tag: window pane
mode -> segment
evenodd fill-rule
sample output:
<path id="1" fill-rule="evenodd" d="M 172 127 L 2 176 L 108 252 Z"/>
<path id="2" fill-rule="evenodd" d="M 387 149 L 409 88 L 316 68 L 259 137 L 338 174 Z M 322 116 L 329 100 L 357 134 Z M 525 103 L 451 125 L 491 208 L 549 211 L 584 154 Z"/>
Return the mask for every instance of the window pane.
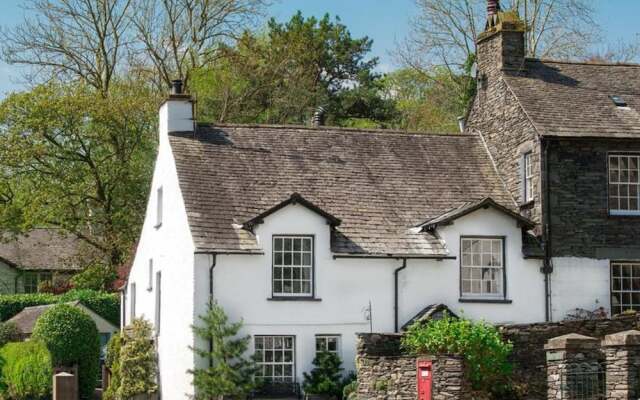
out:
<path id="1" fill-rule="evenodd" d="M 502 255 L 503 243 L 503 239 L 481 238 L 475 239 L 463 239 L 461 253 L 461 289 L 463 295 L 480 296 L 485 295 L 495 297 L 503 295 L 503 260 Z"/>
<path id="2" fill-rule="evenodd" d="M 273 293 L 283 295 L 312 295 L 312 280 L 313 276 L 312 267 L 313 256 L 312 251 L 312 238 L 308 237 L 284 237 L 274 238 L 274 249 L 276 248 L 275 241 L 281 242 L 282 250 L 278 251 L 274 250 L 273 278 Z"/>
<path id="3" fill-rule="evenodd" d="M 614 314 L 630 310 L 640 311 L 640 263 L 630 262 L 624 262 L 620 263 L 611 263 L 611 312 Z"/>
<path id="4" fill-rule="evenodd" d="M 275 238 L 274 241 L 274 250 L 279 251 L 283 250 L 282 249 L 282 238 Z"/>

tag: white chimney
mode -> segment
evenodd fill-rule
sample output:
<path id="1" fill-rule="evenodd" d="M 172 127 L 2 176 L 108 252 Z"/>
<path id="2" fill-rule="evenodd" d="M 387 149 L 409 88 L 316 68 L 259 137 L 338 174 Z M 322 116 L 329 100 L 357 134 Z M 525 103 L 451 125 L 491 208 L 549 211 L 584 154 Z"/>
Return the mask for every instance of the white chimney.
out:
<path id="1" fill-rule="evenodd" d="M 168 98 L 162 104 L 159 111 L 159 133 L 161 142 L 166 138 L 169 133 L 176 132 L 194 132 L 195 128 L 194 111 L 194 102 L 190 95 L 183 93 L 182 84 L 182 80 L 173 80 L 172 85 L 171 92 Z"/>

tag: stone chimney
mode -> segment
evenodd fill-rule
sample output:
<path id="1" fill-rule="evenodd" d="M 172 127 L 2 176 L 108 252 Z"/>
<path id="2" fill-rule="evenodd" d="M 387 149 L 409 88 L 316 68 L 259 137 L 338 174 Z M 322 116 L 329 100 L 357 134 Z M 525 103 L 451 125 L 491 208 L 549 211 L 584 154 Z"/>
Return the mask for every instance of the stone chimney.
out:
<path id="1" fill-rule="evenodd" d="M 174 132 L 194 132 L 195 128 L 194 111 L 194 102 L 191 96 L 184 93 L 182 80 L 172 80 L 171 90 L 169 95 L 162 104 L 159 111 L 159 130 L 160 142 L 162 143 L 169 133 Z"/>
<path id="2" fill-rule="evenodd" d="M 506 71 L 518 71 L 524 69 L 525 51 L 525 42 L 524 37 L 527 24 L 519 18 L 517 11 L 502 11 L 498 0 L 487 0 L 487 20 L 484 32 L 479 35 L 477 41 L 477 56 L 478 76 L 481 86 L 486 79 L 490 79 L 499 75 Z"/>

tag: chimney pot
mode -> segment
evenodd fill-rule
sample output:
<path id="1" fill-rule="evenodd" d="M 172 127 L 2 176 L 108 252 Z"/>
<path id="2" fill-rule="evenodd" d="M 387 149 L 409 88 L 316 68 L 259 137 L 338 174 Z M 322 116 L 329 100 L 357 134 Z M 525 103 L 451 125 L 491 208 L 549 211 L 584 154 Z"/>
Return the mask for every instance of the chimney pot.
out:
<path id="1" fill-rule="evenodd" d="M 491 16 L 496 15 L 499 10 L 500 12 L 500 5 L 499 0 L 487 0 L 487 12 L 488 16 Z"/>
<path id="2" fill-rule="evenodd" d="M 183 93 L 183 82 L 181 79 L 171 80 L 171 94 L 174 95 L 182 95 Z"/>

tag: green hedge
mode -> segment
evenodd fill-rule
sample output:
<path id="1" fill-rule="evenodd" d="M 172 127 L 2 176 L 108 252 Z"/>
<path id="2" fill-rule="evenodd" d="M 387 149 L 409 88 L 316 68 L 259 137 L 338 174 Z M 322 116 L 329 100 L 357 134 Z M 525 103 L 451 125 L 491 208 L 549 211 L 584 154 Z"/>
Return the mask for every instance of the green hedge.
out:
<path id="1" fill-rule="evenodd" d="M 49 304 L 62 303 L 79 300 L 86 306 L 104 318 L 119 327 L 120 319 L 120 301 L 118 293 L 108 293 L 89 290 L 73 290 L 61 295 L 56 295 L 45 293 L 4 295 L 0 295 L 0 320 L 5 321 L 22 311 L 25 307 Z"/>
<path id="2" fill-rule="evenodd" d="M 24 342 L 9 343 L 0 349 L 0 357 L 3 361 L 2 370 L 3 385 L 1 390 L 3 398 L 15 400 L 37 400 L 50 398 L 52 387 L 52 365 L 51 356 L 45 344 L 35 340 Z"/>
<path id="3" fill-rule="evenodd" d="M 45 343 L 51 354 L 52 361 L 55 366 L 69 366 L 78 365 L 78 374 L 80 398 L 84 400 L 92 400 L 100 371 L 99 363 L 100 353 L 100 345 L 97 327 L 89 315 L 80 309 L 71 305 L 59 304 L 44 312 L 36 321 L 32 336 L 33 340 L 40 340 Z"/>

